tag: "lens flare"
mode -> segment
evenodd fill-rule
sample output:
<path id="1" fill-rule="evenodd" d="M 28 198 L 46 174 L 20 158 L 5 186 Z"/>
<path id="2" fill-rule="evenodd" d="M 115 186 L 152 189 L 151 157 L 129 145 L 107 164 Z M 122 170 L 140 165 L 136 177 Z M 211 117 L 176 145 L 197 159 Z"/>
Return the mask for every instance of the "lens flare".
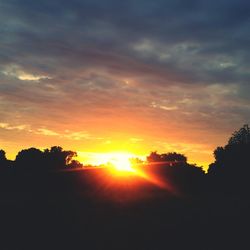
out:
<path id="1" fill-rule="evenodd" d="M 145 181 L 153 185 L 172 193 L 176 193 L 174 188 L 166 179 L 154 173 L 152 165 L 152 170 L 148 163 L 141 161 L 133 161 L 133 159 L 140 159 L 138 156 L 127 152 L 111 152 L 107 153 L 100 153 L 96 154 L 92 157 L 92 161 L 95 166 L 94 168 L 92 167 L 85 168 L 83 169 L 96 169 L 100 168 L 100 177 L 105 169 L 105 171 L 108 174 L 103 176 L 108 186 L 108 184 L 116 186 L 121 186 L 128 189 L 132 187 L 134 188 L 144 185 Z M 102 180 L 100 178 L 100 183 Z"/>
<path id="2" fill-rule="evenodd" d="M 122 153 L 116 153 L 110 159 L 108 163 L 108 165 L 112 171 L 113 175 L 120 177 L 127 177 L 132 176 L 141 178 L 151 183 L 152 184 L 164 189 L 170 189 L 169 185 L 163 181 L 156 177 L 143 171 L 143 166 L 140 166 L 132 164 L 131 160 L 131 156 L 130 154 Z"/>
<path id="3" fill-rule="evenodd" d="M 117 153 L 119 154 L 116 154 L 109 160 L 108 165 L 112 167 L 116 170 L 122 172 L 134 172 L 134 170 L 131 163 L 129 159 L 130 159 L 130 155 L 122 153 Z"/>

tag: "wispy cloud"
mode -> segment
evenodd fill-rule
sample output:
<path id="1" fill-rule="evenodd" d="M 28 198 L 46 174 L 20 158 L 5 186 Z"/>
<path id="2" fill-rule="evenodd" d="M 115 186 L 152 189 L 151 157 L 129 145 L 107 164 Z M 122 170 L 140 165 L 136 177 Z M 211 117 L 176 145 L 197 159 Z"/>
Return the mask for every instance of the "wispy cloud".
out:
<path id="1" fill-rule="evenodd" d="M 45 79 L 51 79 L 52 77 L 46 75 L 42 75 L 34 74 L 26 72 L 17 65 L 13 64 L 9 65 L 7 65 L 3 71 L 2 69 L 2 73 L 7 76 L 14 77 L 20 80 L 25 81 L 39 81 Z"/>
<path id="2" fill-rule="evenodd" d="M 11 125 L 8 123 L 0 123 L 0 128 L 8 130 L 18 130 L 20 131 L 25 130 L 29 130 L 29 126 L 24 124 L 16 125 Z"/>
<path id="3" fill-rule="evenodd" d="M 88 133 L 86 131 L 82 131 L 74 132 L 67 130 L 65 130 L 61 132 L 56 132 L 56 131 L 45 128 L 37 128 L 35 129 L 30 127 L 32 126 L 24 124 L 15 125 L 11 125 L 8 123 L 0 123 L 0 127 L 1 129 L 10 130 L 24 131 L 29 133 L 46 136 L 50 136 L 55 137 L 68 139 L 73 140 L 93 139 L 96 137 L 93 137 Z"/>

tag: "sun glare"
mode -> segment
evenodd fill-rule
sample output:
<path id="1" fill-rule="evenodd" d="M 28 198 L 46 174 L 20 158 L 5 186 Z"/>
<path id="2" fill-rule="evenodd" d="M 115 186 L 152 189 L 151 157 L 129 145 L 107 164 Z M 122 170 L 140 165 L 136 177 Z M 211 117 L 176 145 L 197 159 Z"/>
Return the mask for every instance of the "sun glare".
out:
<path id="1" fill-rule="evenodd" d="M 87 157 L 92 165 L 93 166 L 97 166 L 106 168 L 110 170 L 111 176 L 111 181 L 113 176 L 114 180 L 118 177 L 120 183 L 124 183 L 121 181 L 124 177 L 128 184 L 128 178 L 133 177 L 129 180 L 135 180 L 136 178 L 140 178 L 153 184 L 161 188 L 170 189 L 169 185 L 163 181 L 162 181 L 157 177 L 150 174 L 144 168 L 144 164 L 133 163 L 132 159 L 136 158 L 143 159 L 143 156 L 139 156 L 128 152 L 123 152 L 115 151 L 117 152 L 101 153 L 88 153 Z M 80 152 L 78 155 L 82 156 L 84 163 L 84 157 L 87 153 Z"/>
<path id="2" fill-rule="evenodd" d="M 130 161 L 131 156 L 129 154 L 121 153 L 115 153 L 110 159 L 108 163 L 108 165 L 109 165 L 115 169 L 115 170 L 120 171 L 129 172 L 133 172 L 134 170 Z"/>

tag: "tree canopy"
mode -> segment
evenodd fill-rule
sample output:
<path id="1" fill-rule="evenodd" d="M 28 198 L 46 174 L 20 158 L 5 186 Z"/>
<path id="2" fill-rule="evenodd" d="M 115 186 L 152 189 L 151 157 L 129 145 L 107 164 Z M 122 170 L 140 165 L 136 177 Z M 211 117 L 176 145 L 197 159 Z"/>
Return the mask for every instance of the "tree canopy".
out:
<path id="1" fill-rule="evenodd" d="M 9 162 L 6 157 L 6 154 L 4 150 L 0 150 L 0 169 L 4 169 L 8 166 L 8 162 Z"/>
<path id="2" fill-rule="evenodd" d="M 66 167 L 75 168 L 73 167 L 78 167 L 83 166 L 79 162 L 75 160 L 73 162 L 73 158 L 77 156 L 77 152 L 71 151 L 63 150 L 63 148 L 58 146 L 54 146 L 49 149 L 42 150 L 35 148 L 31 148 L 22 150 L 18 153 L 14 162 L 15 168 L 16 166 L 19 170 L 34 171 L 38 170 L 41 171 L 47 171 L 64 169 Z"/>
<path id="3" fill-rule="evenodd" d="M 185 155 L 178 153 L 174 152 L 159 154 L 158 155 L 157 151 L 153 151 L 155 152 L 151 152 L 149 156 L 147 156 L 147 160 L 149 163 L 152 162 L 163 162 L 178 163 L 178 162 L 182 163 L 186 163 L 187 161 L 187 157 Z"/>
<path id="4" fill-rule="evenodd" d="M 214 152 L 215 162 L 209 165 L 208 173 L 210 176 L 214 176 L 218 178 L 223 178 L 232 183 L 232 179 L 235 182 L 239 180 L 239 179 L 243 180 L 249 176 L 250 172 L 249 166 L 250 160 L 250 130 L 248 125 L 245 125 L 237 131 L 235 131 L 229 139 L 227 144 L 223 147 L 217 147 Z"/>
<path id="5" fill-rule="evenodd" d="M 250 129 L 248 125 L 249 124 L 245 124 L 244 126 L 237 131 L 234 132 L 230 138 L 228 142 L 228 146 L 237 145 L 250 145 Z"/>

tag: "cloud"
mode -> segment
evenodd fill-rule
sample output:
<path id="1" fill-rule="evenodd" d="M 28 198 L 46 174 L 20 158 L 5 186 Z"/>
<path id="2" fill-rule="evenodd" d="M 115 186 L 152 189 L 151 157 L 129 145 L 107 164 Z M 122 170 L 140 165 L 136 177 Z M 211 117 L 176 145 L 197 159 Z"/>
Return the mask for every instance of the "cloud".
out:
<path id="1" fill-rule="evenodd" d="M 7 65 L 3 71 L 2 72 L 4 75 L 17 78 L 18 79 L 24 81 L 39 81 L 43 79 L 51 79 L 51 77 L 43 75 L 39 75 L 30 73 L 23 71 L 18 65 L 14 65 L 15 64 L 11 65 Z"/>
<path id="2" fill-rule="evenodd" d="M 9 131 L 14 130 L 21 132 L 25 132 L 37 135 L 48 136 L 56 137 L 61 138 L 73 140 L 77 140 L 92 139 L 100 139 L 98 138 L 92 137 L 88 132 L 84 131 L 80 131 L 74 132 L 67 130 L 61 132 L 57 132 L 53 130 L 45 128 L 31 128 L 31 126 L 26 124 L 12 125 L 8 123 L 0 123 L 0 129 L 11 130 Z"/>
<path id="3" fill-rule="evenodd" d="M 44 135 L 47 136 L 60 136 L 60 134 L 54 131 L 48 129 L 42 128 L 40 128 L 36 130 L 35 133 L 38 134 Z"/>
<path id="4" fill-rule="evenodd" d="M 0 123 L 0 127 L 1 129 L 12 130 L 20 130 L 18 131 L 26 130 L 30 127 L 29 126 L 24 124 L 18 125 L 11 125 L 7 123 Z"/>
<path id="5" fill-rule="evenodd" d="M 142 129 L 156 136 L 181 137 L 188 141 L 194 140 L 198 144 L 216 132 L 216 142 L 221 141 L 231 131 L 245 123 L 250 122 L 249 108 L 250 102 L 249 80 L 250 56 L 250 23 L 249 19 L 250 3 L 244 0 L 235 1 L 231 0 L 208 1 L 202 0 L 179 1 L 171 0 L 167 1 L 159 0 L 117 1 L 113 0 L 101 1 L 94 0 L 50 1 L 9 0 L 0 3 L 0 28 L 1 32 L 0 51 L 0 113 L 2 129 L 9 129 L 18 126 L 9 124 L 29 124 L 33 132 L 42 136 L 59 137 L 76 141 L 97 137 L 110 138 L 108 134 L 111 130 L 119 134 L 125 129 L 133 133 L 136 127 L 139 133 Z M 197 138 L 190 138 L 193 131 L 199 131 Z M 140 138 L 144 139 L 143 135 L 129 135 L 129 138 Z M 180 132 L 181 136 L 176 135 L 173 128 Z M 181 129 L 186 126 L 187 136 Z"/>
<path id="6" fill-rule="evenodd" d="M 84 1 L 60 2 L 56 1 L 52 4 L 47 1 L 34 4 L 24 0 L 21 5 L 14 2 L 6 3 L 2 9 L 2 23 L 6 39 L 2 40 L 3 54 L 9 60 L 20 61 L 23 66 L 31 65 L 44 71 L 45 75 L 64 73 L 65 68 L 67 73 L 73 68 L 80 69 L 96 68 L 110 71 L 117 74 L 126 76 L 141 77 L 145 74 L 155 78 L 159 82 L 159 74 L 164 78 L 174 79 L 189 83 L 200 82 L 229 82 L 247 81 L 249 74 L 245 67 L 249 62 L 247 38 L 249 34 L 248 11 L 250 7 L 246 1 L 221 1 L 217 2 L 191 1 L 187 4 L 181 1 L 157 1 L 153 3 L 149 1 L 126 1 L 126 4 L 114 2 L 109 0 L 104 3 Z M 226 70 L 230 64 L 230 71 Z M 25 60 L 20 59 L 26 56 Z M 239 10 L 241 15 L 237 14 Z"/>
<path id="7" fill-rule="evenodd" d="M 162 109 L 168 111 L 176 110 L 179 108 L 176 106 L 170 106 L 160 105 L 155 102 L 152 102 L 151 105 L 153 108 L 157 108 Z"/>
<path id="8" fill-rule="evenodd" d="M 85 131 L 72 132 L 68 130 L 66 130 L 60 133 L 49 129 L 43 128 L 39 128 L 33 131 L 29 131 L 37 134 L 47 136 L 55 136 L 61 138 L 67 139 L 81 141 L 79 140 L 90 139 L 97 139 L 93 137 L 92 138 L 90 134 Z"/>

